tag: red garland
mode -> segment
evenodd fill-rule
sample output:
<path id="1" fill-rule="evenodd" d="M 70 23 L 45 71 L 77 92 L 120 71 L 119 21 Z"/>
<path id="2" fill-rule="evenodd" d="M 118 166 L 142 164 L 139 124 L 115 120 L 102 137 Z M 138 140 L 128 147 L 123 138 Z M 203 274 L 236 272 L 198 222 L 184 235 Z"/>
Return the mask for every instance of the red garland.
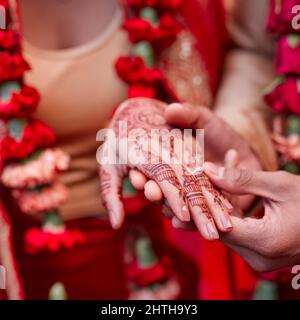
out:
<path id="1" fill-rule="evenodd" d="M 78 244 L 85 244 L 85 239 L 80 230 L 75 229 L 71 230 L 65 229 L 60 232 L 54 233 L 50 231 L 39 229 L 41 228 L 32 228 L 26 232 L 25 237 L 26 251 L 31 254 L 36 254 L 42 251 L 56 252 L 63 248 L 69 249 L 73 247 Z"/>
<path id="2" fill-rule="evenodd" d="M 0 53 L 0 80 L 1 82 L 9 80 L 22 78 L 24 72 L 30 70 L 30 66 L 29 65 L 25 60 L 20 53 L 16 53 L 12 54 L 6 51 Z"/>
<path id="3" fill-rule="evenodd" d="M 174 16 L 168 13 L 164 13 L 160 18 L 158 26 L 153 25 L 151 22 L 139 17 L 127 19 L 124 24 L 124 29 L 128 31 L 129 35 L 129 38 L 132 43 L 136 43 L 142 41 L 147 41 L 152 44 L 154 48 L 161 50 L 171 45 L 174 41 L 179 33 L 182 29 L 182 25 L 174 17 Z"/>
<path id="4" fill-rule="evenodd" d="M 285 74 L 300 74 L 300 35 L 290 34 L 288 35 L 283 35 L 279 40 L 277 48 L 276 57 L 276 69 L 277 73 L 282 75 Z"/>
<path id="5" fill-rule="evenodd" d="M 299 0 L 270 0 L 270 10 L 267 27 L 269 32 L 276 34 L 282 34 L 292 32 L 300 32 L 300 29 L 296 30 L 293 27 L 291 22 L 296 13 L 293 13 L 293 8 L 297 5 L 299 5 Z"/>
<path id="6" fill-rule="evenodd" d="M 128 31 L 129 40 L 135 45 L 132 54 L 127 57 L 120 57 L 116 62 L 116 71 L 118 75 L 123 81 L 129 85 L 128 92 L 128 98 L 142 97 L 153 98 L 160 98 L 161 93 L 160 89 L 165 82 L 163 75 L 156 65 L 155 59 L 161 51 L 165 49 L 175 41 L 178 35 L 182 30 L 182 26 L 176 16 L 176 12 L 165 12 L 164 10 L 173 10 L 178 8 L 182 1 L 178 0 L 127 0 L 128 9 L 128 17 L 124 24 L 124 29 Z M 168 258 L 164 257 L 157 263 L 150 267 L 144 268 L 136 261 L 130 265 L 128 269 L 129 277 L 133 284 L 141 288 L 147 287 L 161 283 L 171 278 L 172 269 Z M 123 193 L 122 199 L 124 203 L 125 210 L 127 214 L 134 214 L 144 209 L 149 203 L 145 198 L 144 193 L 137 192 L 131 196 Z M 148 20 L 144 17 L 148 15 Z"/>
<path id="7" fill-rule="evenodd" d="M 150 98 L 155 98 L 156 96 L 156 91 L 154 87 L 145 85 L 143 84 L 132 84 L 128 89 L 128 98 L 135 98 L 139 97 Z"/>
<path id="8" fill-rule="evenodd" d="M 156 68 L 151 69 L 146 66 L 143 59 L 137 56 L 135 57 L 121 57 L 117 60 L 116 65 L 116 70 L 120 78 L 125 82 L 129 84 L 140 83 L 148 84 L 152 85 L 161 81 L 162 81 L 163 77 L 160 71 Z"/>
<path id="9" fill-rule="evenodd" d="M 172 11 L 180 8 L 182 0 L 124 0 L 127 7 L 127 16 L 123 26 L 128 33 L 129 39 L 137 49 L 139 42 L 144 44 L 145 53 L 147 57 L 147 65 L 145 62 L 145 57 L 133 50 L 131 55 L 126 57 L 122 56 L 118 58 L 115 65 L 116 71 L 119 77 L 128 85 L 128 98 L 144 97 L 147 98 L 160 98 L 161 94 L 160 90 L 165 82 L 163 75 L 159 69 L 155 65 L 155 55 L 159 55 L 161 51 L 171 45 L 176 39 L 178 35 L 182 30 L 182 25 L 177 18 L 176 12 Z M 134 214 L 138 211 L 146 207 L 148 203 L 145 199 L 144 195 L 140 193 L 129 196 L 123 195 L 124 206 L 127 214 Z M 152 15 L 152 18 L 147 19 L 141 13 L 147 9 Z"/>
<path id="10" fill-rule="evenodd" d="M 19 36 L 15 31 L 11 30 L 3 31 L 5 30 L 0 30 L 0 47 L 1 47 L 6 50 L 12 50 L 18 47 L 20 39 L 19 40 Z"/>
<path id="11" fill-rule="evenodd" d="M 36 89 L 33 88 L 26 85 L 23 85 L 20 93 L 13 93 L 10 102 L 0 102 L 0 117 L 6 119 L 14 117 L 21 118 L 31 114 L 36 111 L 40 98 L 39 94 Z"/>
<path id="12" fill-rule="evenodd" d="M 132 264 L 129 269 L 128 272 L 129 277 L 132 282 L 142 288 L 150 286 L 154 284 L 161 283 L 171 278 L 170 260 L 165 256 L 157 263 L 151 267 L 143 269 L 136 263 Z"/>
<path id="13" fill-rule="evenodd" d="M 272 108 L 275 111 L 289 114 L 290 113 L 294 113 L 300 116 L 300 82 L 299 78 L 295 77 L 289 77 L 287 78 L 283 78 L 275 88 L 269 93 L 265 96 L 265 100 Z"/>
<path id="14" fill-rule="evenodd" d="M 21 160 L 29 156 L 31 153 L 40 148 L 46 148 L 53 144 L 56 138 L 55 133 L 41 121 L 32 119 L 28 121 L 23 131 L 21 139 L 19 140 L 9 134 L 5 138 L 1 140 L 0 145 L 2 156 L 4 160 L 14 160 L 18 159 Z M 6 130 L 8 130 L 8 122 L 6 122 Z"/>

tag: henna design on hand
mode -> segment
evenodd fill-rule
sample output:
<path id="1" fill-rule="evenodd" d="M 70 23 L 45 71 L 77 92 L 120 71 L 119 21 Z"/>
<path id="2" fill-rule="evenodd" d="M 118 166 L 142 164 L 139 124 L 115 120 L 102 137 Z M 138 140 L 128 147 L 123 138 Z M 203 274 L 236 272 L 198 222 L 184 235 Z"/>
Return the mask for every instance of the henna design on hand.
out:
<path id="1" fill-rule="evenodd" d="M 150 165 L 144 165 L 143 167 L 148 177 L 156 181 L 161 182 L 165 181 L 175 186 L 181 191 L 182 187 L 172 168 L 169 165 L 160 163 L 162 164 Z"/>
<path id="2" fill-rule="evenodd" d="M 104 197 L 108 195 L 111 191 L 112 187 L 112 177 L 110 173 L 109 173 L 101 167 L 100 170 L 100 184 L 101 192 Z"/>
<path id="3" fill-rule="evenodd" d="M 164 112 L 165 104 L 155 100 L 139 98 L 129 100 L 122 104 L 117 111 L 112 122 L 112 127 L 117 135 L 120 135 L 119 121 L 126 121 L 128 133 L 130 131 L 135 130 L 133 136 L 127 137 L 129 141 L 129 145 L 142 154 L 146 160 L 155 159 L 155 164 L 149 160 L 146 164 L 128 164 L 128 167 L 137 169 L 144 173 L 149 178 L 157 182 L 161 187 L 164 182 L 170 185 L 167 191 L 169 194 L 169 201 L 172 197 L 171 193 L 174 186 L 177 189 L 182 200 L 188 204 L 190 208 L 199 207 L 209 220 L 213 220 L 201 188 L 206 188 L 213 196 L 215 204 L 219 206 L 223 211 L 227 211 L 222 201 L 220 192 L 215 189 L 204 172 L 193 174 L 189 173 L 189 164 L 182 164 L 177 166 L 179 172 L 176 173 L 171 165 L 165 163 L 161 153 L 157 154 L 157 150 L 149 150 L 143 144 L 143 138 L 147 137 L 151 138 L 151 129 L 164 129 L 171 130 L 172 128 L 166 124 L 164 117 Z M 104 199 L 108 199 L 112 191 L 111 174 L 102 168 L 100 171 L 101 181 L 101 187 Z M 165 144 L 160 140 L 160 146 L 172 155 L 174 152 L 174 143 Z M 123 177 L 123 173 L 119 171 L 119 175 Z M 163 185 L 165 189 L 167 185 Z"/>

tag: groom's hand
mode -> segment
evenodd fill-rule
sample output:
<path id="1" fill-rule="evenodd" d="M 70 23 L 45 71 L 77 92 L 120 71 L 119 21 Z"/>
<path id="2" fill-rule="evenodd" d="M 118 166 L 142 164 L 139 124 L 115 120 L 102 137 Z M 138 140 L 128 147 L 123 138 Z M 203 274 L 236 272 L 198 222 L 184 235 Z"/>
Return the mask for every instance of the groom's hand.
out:
<path id="1" fill-rule="evenodd" d="M 218 164 L 223 164 L 226 153 L 231 149 L 235 149 L 239 155 L 239 166 L 254 170 L 261 170 L 261 166 L 258 160 L 245 140 L 233 130 L 230 126 L 208 109 L 203 107 L 191 107 L 193 106 L 175 103 L 168 106 L 165 112 L 165 119 L 171 126 L 186 129 L 205 129 L 205 160 Z M 131 171 L 130 176 L 133 185 L 140 190 L 144 189 L 146 197 L 151 201 L 155 202 L 163 200 L 163 195 L 158 185 L 151 180 L 147 182 L 147 179 L 143 175 L 136 171 Z M 245 196 L 236 198 L 237 203 L 234 204 L 242 209 L 246 209 L 250 205 L 254 198 L 253 196 Z"/>
<path id="2" fill-rule="evenodd" d="M 211 163 L 206 163 L 204 166 L 206 174 L 208 175 L 213 183 L 226 192 L 237 195 L 252 194 L 250 195 L 259 196 L 263 199 L 264 209 L 264 215 L 262 219 L 250 218 L 240 218 L 232 216 L 233 228 L 231 233 L 222 235 L 222 240 L 244 257 L 252 267 L 258 271 L 264 272 L 273 270 L 277 268 L 300 262 L 300 177 L 284 172 L 272 172 L 254 171 L 239 169 L 227 169 L 223 167 L 219 167 Z"/>
<path id="3" fill-rule="evenodd" d="M 222 164 L 226 154 L 230 149 L 235 149 L 239 155 L 239 166 L 254 170 L 260 170 L 261 166 L 260 163 L 245 140 L 238 134 L 225 122 L 208 109 L 203 107 L 191 107 L 193 106 L 175 103 L 168 106 L 165 112 L 165 117 L 167 122 L 174 127 L 185 129 L 204 129 L 205 160 L 218 164 Z M 147 195 L 150 201 L 159 201 L 162 197 L 162 193 L 151 183 L 151 190 L 146 183 L 145 188 L 146 197 Z M 248 199 L 243 198 L 241 205 L 244 209 L 254 198 Z M 142 178 L 132 179 L 133 184 L 137 183 L 139 188 L 141 187 L 142 183 L 138 183 Z"/>

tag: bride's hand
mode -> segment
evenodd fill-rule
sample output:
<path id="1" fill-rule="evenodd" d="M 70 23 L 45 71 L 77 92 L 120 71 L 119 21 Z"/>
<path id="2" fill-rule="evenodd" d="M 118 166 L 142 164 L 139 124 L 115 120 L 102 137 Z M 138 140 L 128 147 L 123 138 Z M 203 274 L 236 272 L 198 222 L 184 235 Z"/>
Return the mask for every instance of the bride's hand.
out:
<path id="1" fill-rule="evenodd" d="M 163 214 L 169 219 L 171 219 L 173 227 L 175 228 L 187 230 L 192 230 L 192 231 L 197 229 L 195 224 L 193 220 L 189 222 L 183 222 L 178 219 L 174 214 L 166 200 L 163 205 Z M 240 157 L 236 150 L 231 149 L 226 153 L 223 164 L 224 168 L 229 169 L 234 169 L 239 167 Z M 154 196 L 158 197 L 162 197 L 161 192 L 158 186 L 152 181 L 148 181 L 147 186 L 143 185 L 147 194 L 149 199 Z M 132 180 L 136 183 L 139 181 L 141 182 L 140 187 L 142 187 L 142 180 L 146 178 L 138 172 L 131 170 L 130 175 Z M 223 192 L 223 194 L 229 201 L 228 205 L 238 203 L 238 196 L 230 194 Z M 212 212 L 214 209 L 214 204 L 210 196 L 208 194 L 207 201 L 210 205 Z M 236 215 L 240 214 L 243 211 L 239 210 L 235 210 L 234 213 Z"/>
<path id="2" fill-rule="evenodd" d="M 209 240 L 219 239 L 217 228 L 225 233 L 231 230 L 231 224 L 229 216 L 231 206 L 212 185 L 207 177 L 203 172 L 196 174 L 189 173 L 189 164 L 171 164 L 166 161 L 164 154 L 172 154 L 171 146 L 160 139 L 158 145 L 154 143 L 150 134 L 151 129 L 168 130 L 173 129 L 166 122 L 164 113 L 167 106 L 159 101 L 148 99 L 131 99 L 122 104 L 118 109 L 111 122 L 111 128 L 116 135 L 118 148 L 112 145 L 109 139 L 104 143 L 98 156 L 100 163 L 100 172 L 102 195 L 110 216 L 111 221 L 114 228 L 120 227 L 124 219 L 124 209 L 119 195 L 123 177 L 128 174 L 129 169 L 135 169 L 142 173 L 147 178 L 155 182 L 168 202 L 171 209 L 180 221 L 189 222 L 191 216 L 203 236 Z M 125 164 L 114 164 L 110 161 L 103 161 L 111 150 L 116 151 L 117 161 Z M 212 211 L 205 200 L 204 193 L 214 201 L 214 210 Z M 140 188 L 145 182 L 145 178 L 140 175 L 140 181 L 135 186 L 140 183 Z M 127 130 L 122 133 L 121 122 L 127 126 Z M 141 159 L 151 160 L 144 163 Z M 135 170 L 132 174 L 139 175 Z"/>

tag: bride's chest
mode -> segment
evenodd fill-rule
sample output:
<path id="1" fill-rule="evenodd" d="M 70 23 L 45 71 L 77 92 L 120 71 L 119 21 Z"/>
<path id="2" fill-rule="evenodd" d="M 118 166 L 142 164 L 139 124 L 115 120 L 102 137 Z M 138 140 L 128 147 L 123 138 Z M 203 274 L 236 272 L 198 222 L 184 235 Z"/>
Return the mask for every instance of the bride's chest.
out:
<path id="1" fill-rule="evenodd" d="M 41 102 L 35 117 L 45 121 L 49 126 L 53 128 L 59 137 L 84 134 L 86 132 L 94 131 L 95 133 L 105 125 L 109 119 L 113 108 L 123 101 L 126 97 L 127 88 L 116 74 L 114 66 L 116 59 L 121 55 L 126 54 L 129 48 L 126 36 L 123 32 L 118 32 L 100 51 L 99 48 L 79 48 L 54 52 L 49 51 L 45 52 L 29 46 L 25 46 L 25 55 L 31 65 L 32 69 L 27 75 L 26 79 L 27 83 L 37 88 L 41 95 Z"/>

